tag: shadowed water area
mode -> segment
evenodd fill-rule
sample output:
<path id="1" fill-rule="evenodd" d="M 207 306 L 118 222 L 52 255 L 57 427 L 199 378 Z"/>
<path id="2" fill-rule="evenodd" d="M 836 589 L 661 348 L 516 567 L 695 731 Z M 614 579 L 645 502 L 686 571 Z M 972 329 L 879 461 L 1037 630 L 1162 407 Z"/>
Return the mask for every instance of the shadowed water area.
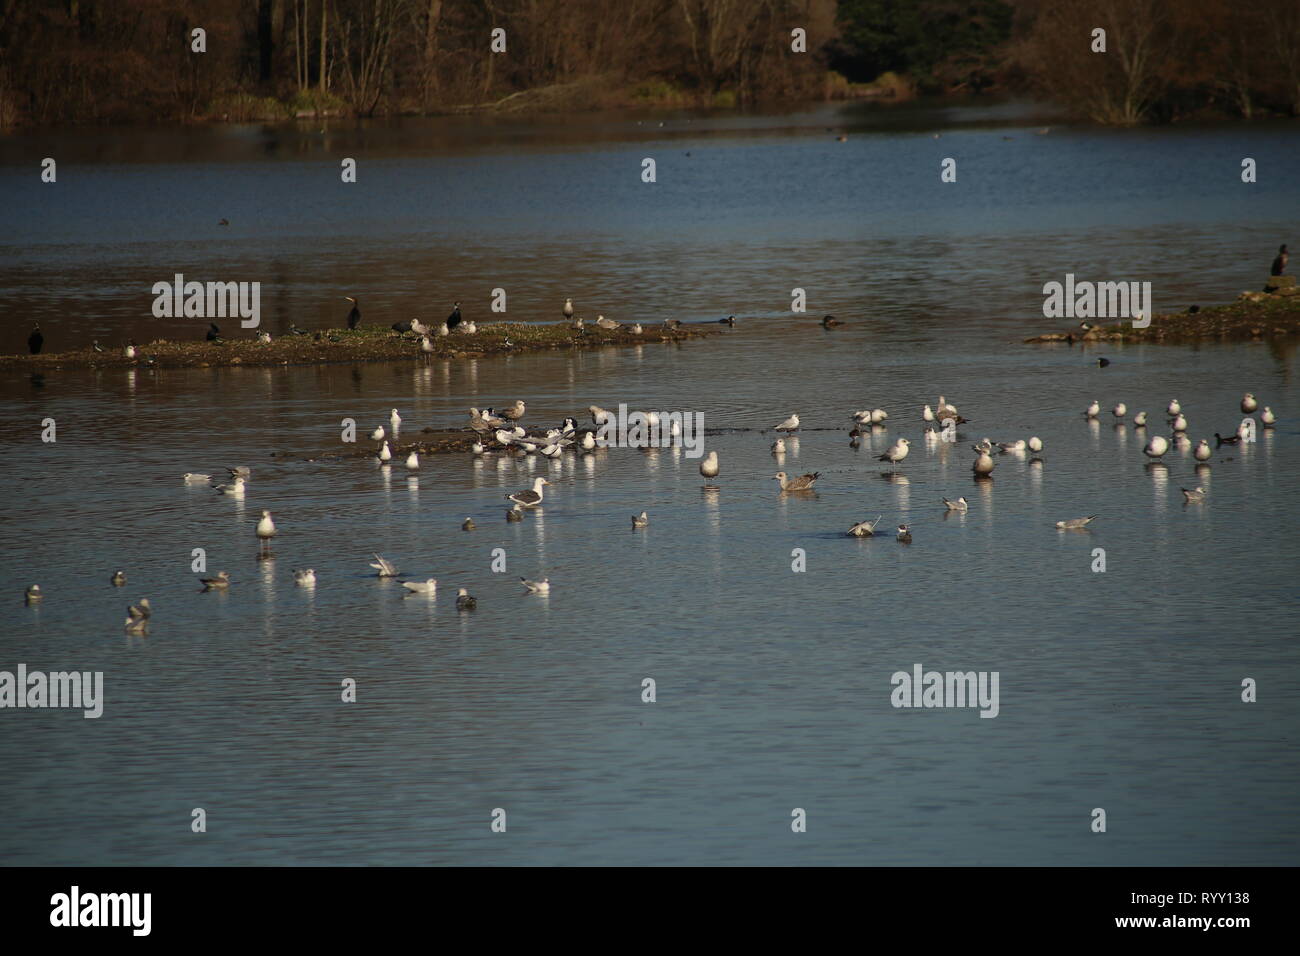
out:
<path id="1" fill-rule="evenodd" d="M 510 312 L 496 318 L 553 322 L 571 296 L 580 313 L 623 321 L 741 317 L 736 328 L 701 342 L 471 359 L 286 368 L 59 371 L 0 376 L 0 670 L 103 670 L 105 711 L 0 711 L 5 861 L 23 864 L 1276 864 L 1295 862 L 1298 724 L 1294 504 L 1300 490 L 1294 345 L 1027 347 L 1021 340 L 1072 323 L 1042 318 L 1042 283 L 1079 279 L 1151 281 L 1157 311 L 1223 302 L 1261 285 L 1273 253 L 1300 214 L 1298 138 L 1289 125 L 1114 131 L 1062 126 L 1021 103 L 964 109 L 828 107 L 793 114 L 581 117 L 475 123 L 464 118 L 321 127 L 31 133 L 0 139 L 0 352 L 19 352 L 39 320 L 49 350 L 201 336 L 207 320 L 155 320 L 149 286 L 180 271 L 190 279 L 261 281 L 264 327 L 340 325 L 355 294 L 369 323 L 442 318 L 459 299 L 467 317 L 488 321 L 492 289 L 505 288 Z M 403 437 L 463 423 L 468 407 L 527 401 L 529 424 L 552 425 L 590 405 L 703 412 L 707 447 L 723 462 L 715 491 L 682 449 L 611 449 L 554 461 L 502 454 L 426 456 L 416 477 L 367 459 L 332 457 L 373 445 L 363 436 L 398 407 Z M 999 671 L 1001 710 L 893 708 L 891 674 L 924 670 Z M 1164 406 L 1181 399 L 1193 441 L 1236 429 L 1249 390 L 1281 420 L 1197 469 L 1189 447 L 1152 467 L 1140 450 L 1152 434 L 1168 434 Z M 943 393 L 970 420 L 956 445 L 925 442 L 920 409 Z M 992 481 L 974 482 L 969 444 L 1040 436 L 1042 455 L 1000 455 Z M 222 474 L 228 464 L 252 468 L 242 501 L 183 484 L 182 472 Z M 412 578 L 437 577 L 437 597 L 411 596 L 367 568 L 373 550 Z M 549 480 L 544 506 L 518 523 L 505 522 L 506 494 Z M 797 411 L 807 429 L 778 461 L 765 430 Z M 230 571 L 229 593 L 200 593 L 190 553 Z M 851 412 L 882 406 L 888 426 L 852 447 Z M 148 638 L 121 629 L 127 604 L 147 595 L 155 608 Z M 823 474 L 813 495 L 779 495 L 775 472 Z M 253 533 L 262 508 L 280 528 L 266 561 Z M 893 473 L 876 458 L 899 436 L 912 453 Z M 883 515 L 875 538 L 844 536 L 850 523 Z M 550 596 L 525 595 L 517 578 L 550 576 Z M 1087 532 L 1057 532 L 1056 521 L 1097 514 Z M 339 183 L 339 160 L 358 158 L 357 184 Z M 966 495 L 967 514 L 945 516 L 941 498 Z M 339 443 L 340 420 L 356 419 L 359 445 Z M 59 160 L 55 185 L 39 182 L 39 159 Z M 808 315 L 790 315 L 791 289 L 807 290 Z M 958 159 L 958 182 L 939 182 L 939 161 Z M 315 567 L 315 589 L 298 587 L 292 568 Z M 456 587 L 468 587 L 479 607 L 455 611 Z M 1240 183 L 1241 158 L 1258 163 L 1259 183 Z M 1206 488 L 1205 503 L 1184 506 L 1180 488 Z M 1108 812 L 1108 833 L 1089 832 L 1090 811 Z M 491 810 L 508 811 L 508 833 L 489 831 Z M 790 830 L 792 808 L 808 810 L 808 833 Z M 341 680 L 357 681 L 357 703 L 340 703 Z M 208 833 L 190 832 L 196 806 L 208 811 Z M 1241 680 L 1258 681 L 1259 701 L 1242 703 Z M 40 442 L 40 421 L 57 421 L 57 443 Z M 22 592 L 39 582 L 46 598 L 25 608 Z M 657 681 L 657 702 L 642 703 L 642 679 Z M 653 157 L 654 185 L 641 182 L 641 159 Z"/>

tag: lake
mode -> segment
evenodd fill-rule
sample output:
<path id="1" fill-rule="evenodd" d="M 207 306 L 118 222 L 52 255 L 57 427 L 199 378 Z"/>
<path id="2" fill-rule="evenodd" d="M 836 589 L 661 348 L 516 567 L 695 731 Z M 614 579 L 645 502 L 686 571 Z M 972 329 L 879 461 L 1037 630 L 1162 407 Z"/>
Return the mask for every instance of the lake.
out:
<path id="1" fill-rule="evenodd" d="M 263 327 L 341 325 L 352 294 L 368 323 L 441 318 L 460 300 L 467 318 L 555 322 L 566 296 L 590 319 L 704 321 L 735 314 L 735 329 L 680 345 L 503 355 L 481 360 L 0 375 L 0 669 L 104 671 L 104 715 L 95 721 L 72 709 L 3 712 L 2 835 L 8 864 L 1285 864 L 1298 850 L 1296 547 L 1290 504 L 1300 494 L 1295 344 L 1024 346 L 1024 337 L 1069 326 L 1042 316 L 1043 283 L 1079 278 L 1150 281 L 1160 312 L 1227 301 L 1258 287 L 1300 213 L 1300 151 L 1293 123 L 1100 131 L 1019 103 L 830 106 L 781 113 L 442 119 L 189 130 L 75 130 L 0 138 L 0 352 L 19 352 L 37 320 L 50 350 L 202 336 L 207 320 L 153 318 L 151 285 L 183 272 L 188 279 L 262 282 Z M 370 445 L 363 436 L 396 406 L 405 437 L 458 425 L 470 406 L 528 404 L 527 424 L 556 425 L 590 406 L 699 412 L 723 465 L 711 491 L 681 448 L 609 449 L 554 461 L 503 454 L 425 456 L 418 474 L 339 456 Z M 971 709 L 891 707 L 891 674 L 923 668 L 1001 675 L 997 719 Z M 1256 442 L 1218 448 L 1198 470 L 1189 447 L 1152 466 L 1141 452 L 1174 397 L 1189 419 L 1189 438 L 1232 433 L 1243 392 L 1280 417 Z M 1043 453 L 999 455 L 992 481 L 974 481 L 969 444 L 1040 436 Z M 956 444 L 925 441 L 924 405 L 944 394 L 970 420 Z M 242 500 L 181 483 L 181 473 L 253 470 Z M 416 578 L 437 577 L 436 600 L 376 577 L 368 566 L 373 551 Z M 537 511 L 505 522 L 506 494 L 551 481 Z M 126 604 L 148 596 L 155 608 L 147 638 L 123 633 Z M 815 495 L 780 495 L 775 472 L 821 472 Z M 229 592 L 200 593 L 191 551 L 202 547 Z M 854 448 L 851 413 L 876 406 L 891 416 Z M 254 525 L 269 508 L 279 528 L 270 560 L 258 561 Z M 771 428 L 798 411 L 804 430 L 778 462 Z M 900 436 L 912 454 L 896 470 L 876 459 Z M 882 535 L 854 540 L 849 524 L 882 514 Z M 518 578 L 550 576 L 549 596 L 525 595 Z M 1085 532 L 1058 532 L 1060 519 L 1099 515 Z M 966 514 L 945 515 L 942 497 L 967 496 Z M 315 567 L 312 590 L 295 586 L 292 568 Z M 41 183 L 39 161 L 58 159 L 58 182 Z M 340 421 L 355 419 L 358 445 L 340 443 Z M 479 599 L 474 613 L 457 613 L 457 588 Z M 340 182 L 340 161 L 358 159 L 357 183 Z M 1185 505 L 1179 488 L 1204 487 L 1204 503 Z M 190 832 L 191 810 L 207 811 L 207 833 Z M 791 833 L 793 808 L 807 811 L 807 833 Z M 1242 680 L 1258 682 L 1258 703 L 1242 703 Z M 508 312 L 489 312 L 494 288 L 506 291 Z M 1256 160 L 1259 181 L 1244 184 L 1240 162 Z M 957 182 L 943 183 L 940 163 L 957 159 Z M 1104 808 L 1106 834 L 1091 833 L 1092 810 Z M 356 703 L 342 703 L 341 681 L 356 680 Z M 807 314 L 791 314 L 792 290 L 802 289 Z M 493 809 L 508 815 L 507 833 L 492 833 Z M 642 702 L 642 679 L 655 680 L 656 702 Z M 43 443 L 41 422 L 53 418 L 57 441 Z"/>

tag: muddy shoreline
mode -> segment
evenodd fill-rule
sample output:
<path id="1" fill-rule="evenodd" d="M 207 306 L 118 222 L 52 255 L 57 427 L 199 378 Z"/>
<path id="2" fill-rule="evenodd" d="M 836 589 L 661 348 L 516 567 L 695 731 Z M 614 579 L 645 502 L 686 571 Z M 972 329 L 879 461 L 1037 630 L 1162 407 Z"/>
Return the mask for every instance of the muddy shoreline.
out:
<path id="1" fill-rule="evenodd" d="M 1100 325 L 1085 331 L 1076 324 L 1069 331 L 1047 333 L 1025 339 L 1024 344 L 1115 342 L 1161 342 L 1173 344 L 1201 341 L 1240 341 L 1300 335 L 1300 294 L 1274 295 L 1263 293 L 1244 293 L 1234 302 L 1227 305 L 1202 308 L 1195 312 L 1156 314 L 1148 328 L 1134 329 L 1130 320 L 1111 325 Z"/>
<path id="2" fill-rule="evenodd" d="M 104 352 L 87 349 L 35 355 L 0 355 L 0 370 L 43 373 L 67 369 L 255 367 L 386 361 L 478 358 L 496 354 L 669 343 L 703 338 L 730 329 L 725 324 L 693 323 L 671 328 L 661 325 L 647 325 L 639 335 L 626 328 L 604 330 L 590 325 L 580 333 L 566 324 L 502 323 L 482 324 L 474 335 L 457 333 L 431 339 L 435 351 L 423 353 L 419 336 L 395 333 L 391 328 L 327 329 L 302 334 L 277 336 L 269 343 L 258 342 L 250 332 L 221 342 L 157 340 L 136 346 L 136 358 L 127 358 L 124 344 L 104 345 Z"/>

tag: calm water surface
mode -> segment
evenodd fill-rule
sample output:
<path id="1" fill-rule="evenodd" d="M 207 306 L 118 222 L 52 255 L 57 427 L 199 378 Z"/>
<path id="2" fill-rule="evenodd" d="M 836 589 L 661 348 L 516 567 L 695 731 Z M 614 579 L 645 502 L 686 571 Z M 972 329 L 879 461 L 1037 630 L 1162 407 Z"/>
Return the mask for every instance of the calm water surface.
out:
<path id="1" fill-rule="evenodd" d="M 1124 132 L 1064 128 L 1020 105 L 961 112 L 922 107 L 904 111 L 822 110 L 783 116 L 549 120 L 478 127 L 438 120 L 328 129 L 86 133 L 12 137 L 0 143 L 2 351 L 17 351 L 37 318 L 51 346 L 197 335 L 202 324 L 153 320 L 148 286 L 171 275 L 262 281 L 267 326 L 337 324 L 352 293 L 371 322 L 444 314 L 452 298 L 483 319 L 492 287 L 508 289 L 511 319 L 552 320 L 562 299 L 625 320 L 743 318 L 722 338 L 677 346 L 321 368 L 79 371 L 0 377 L 1 668 L 104 670 L 106 712 L 6 711 L 0 729 L 0 841 L 7 863 L 1281 864 L 1296 861 L 1297 719 L 1294 502 L 1299 494 L 1294 350 L 1265 344 L 1034 349 L 1017 343 L 1043 329 L 1041 283 L 1063 276 L 1152 280 L 1158 309 L 1221 301 L 1255 286 L 1300 209 L 1295 133 L 1273 125 Z M 418 477 L 338 455 L 341 418 L 372 427 L 398 406 L 407 432 L 462 422 L 465 409 L 520 397 L 540 425 L 591 405 L 701 411 L 724 470 L 711 493 L 681 450 L 608 450 L 586 458 L 426 457 Z M 1234 429 L 1247 389 L 1280 414 L 1280 426 L 1198 468 L 1185 450 L 1150 468 L 1141 452 L 1148 432 L 1080 416 L 1090 400 L 1148 410 L 1157 433 L 1169 398 L 1182 399 L 1193 440 Z M 927 669 L 1000 671 L 1001 715 L 892 709 L 890 675 L 918 663 Z M 919 409 L 942 392 L 972 421 L 955 447 L 924 443 Z M 1043 438 L 1041 458 L 1001 456 L 992 482 L 972 482 L 970 441 Z M 254 468 L 242 503 L 179 480 L 234 463 Z M 519 525 L 504 522 L 504 497 L 539 475 L 551 479 L 545 507 Z M 374 550 L 441 587 L 432 601 L 369 575 Z M 842 536 L 849 523 L 876 515 L 914 527 L 914 544 Z M 200 594 L 189 560 L 196 546 L 235 580 L 229 594 Z M 761 432 L 795 410 L 808 428 L 778 464 Z M 848 414 L 875 405 L 890 410 L 889 428 L 850 448 Z M 833 312 L 852 324 L 830 332 L 788 315 L 792 287 L 808 289 L 810 313 Z M 156 606 L 149 638 L 122 634 L 124 606 L 143 595 Z M 822 472 L 817 496 L 779 496 L 777 469 Z M 276 514 L 275 559 L 258 563 L 253 528 L 262 507 Z M 875 457 L 900 435 L 914 442 L 896 481 Z M 57 186 L 41 185 L 33 172 L 43 155 L 61 156 Z M 1091 533 L 1057 533 L 1055 520 L 1096 513 Z M 550 597 L 524 596 L 518 576 L 551 576 Z M 338 183 L 339 157 L 359 157 L 360 182 Z M 965 494 L 970 513 L 945 518 L 940 499 Z M 479 596 L 474 615 L 454 611 L 456 586 Z M 1239 183 L 1241 156 L 1259 161 L 1261 182 Z M 958 184 L 938 183 L 942 157 L 958 158 Z M 296 588 L 291 568 L 315 567 L 317 588 Z M 1183 506 L 1180 486 L 1208 489 L 1204 505 Z M 645 155 L 658 157 L 659 183 L 639 182 Z M 790 808 L 808 809 L 808 833 L 790 833 Z M 1091 808 L 1107 809 L 1109 833 L 1089 833 Z M 37 580 L 49 597 L 24 608 L 20 592 Z M 1239 703 L 1242 678 L 1259 682 L 1259 704 Z M 508 835 L 488 831 L 493 807 L 508 810 Z M 191 808 L 208 810 L 208 833 L 189 833 Z M 358 681 L 358 704 L 340 704 L 340 680 Z M 57 444 L 38 441 L 44 417 L 58 421 Z M 658 703 L 640 702 L 642 678 L 657 680 Z M 506 549 L 508 573 L 490 572 L 492 549 Z M 792 549 L 806 550 L 808 573 L 791 573 Z M 645 508 L 652 525 L 633 533 L 628 517 Z M 1092 574 L 1093 549 L 1106 549 L 1107 573 Z"/>

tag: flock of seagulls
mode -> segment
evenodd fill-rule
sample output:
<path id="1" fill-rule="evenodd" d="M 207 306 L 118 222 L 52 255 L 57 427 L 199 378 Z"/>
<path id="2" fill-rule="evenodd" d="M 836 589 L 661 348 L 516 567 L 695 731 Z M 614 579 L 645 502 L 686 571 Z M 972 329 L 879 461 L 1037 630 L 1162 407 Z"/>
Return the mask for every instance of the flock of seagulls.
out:
<path id="1" fill-rule="evenodd" d="M 492 450 L 555 458 L 567 452 L 589 453 L 600 447 L 595 430 L 612 421 L 612 412 L 595 405 L 588 407 L 592 428 L 579 428 L 576 417 L 566 417 L 558 427 L 530 430 L 521 423 L 527 413 L 526 402 L 518 400 L 502 408 L 470 408 L 467 429 L 475 434 L 470 453 L 477 456 Z M 997 464 L 994 455 L 1042 453 L 1043 441 L 1035 436 L 996 443 L 987 437 L 972 445 L 972 472 L 977 480 L 990 478 Z M 941 394 L 933 407 L 925 404 L 921 417 L 926 442 L 957 441 L 956 427 L 969 421 Z M 1176 398 L 1165 408 L 1170 435 L 1151 435 L 1142 452 L 1156 464 L 1174 447 L 1188 447 L 1188 420 Z M 415 319 L 394 324 L 394 332 L 418 334 L 428 352 L 430 337 L 475 331 L 474 323 L 464 320 L 457 301 L 447 319 L 434 329 Z M 185 473 L 181 478 L 187 485 L 207 485 L 221 495 L 243 498 L 252 476 L 249 467 L 228 468 L 228 480 L 217 484 L 209 474 Z M 542 506 L 549 480 L 538 476 L 530 487 L 505 496 L 512 505 L 505 512 L 507 522 L 522 522 L 525 513 Z M 863 438 L 885 427 L 890 414 L 880 407 L 851 412 L 850 442 L 856 447 Z M 380 445 L 375 456 L 385 468 L 394 464 L 390 440 L 397 437 L 403 421 L 395 407 L 386 422 L 373 428 L 367 436 Z M 813 492 L 821 472 L 790 476 L 783 469 L 774 475 L 782 495 Z M 794 412 L 770 429 L 779 434 L 769 449 L 779 463 L 786 453 L 786 441 L 801 430 L 801 417 Z M 269 510 L 263 509 L 255 527 L 260 559 L 271 557 L 271 543 L 279 531 Z M 147 598 L 129 606 L 124 628 L 131 634 L 146 634 L 152 610 Z M 909 456 L 911 440 L 900 436 L 876 459 L 890 464 L 889 479 Z M 1216 447 L 1252 439 L 1253 419 L 1244 420 L 1229 437 L 1215 432 Z M 436 596 L 438 581 L 433 578 L 400 581 L 406 593 Z M 699 473 L 709 483 L 722 474 L 718 452 L 710 451 L 700 462 Z M 370 566 L 379 578 L 398 578 L 401 573 L 394 563 L 375 552 Z M 853 523 L 845 534 L 857 538 L 873 537 L 883 516 Z M 228 571 L 200 580 L 203 591 L 227 591 L 232 584 Z M 1098 514 L 1056 521 L 1057 530 L 1084 531 Z M 527 594 L 547 595 L 550 590 L 549 577 L 536 580 L 519 578 Z M 461 612 L 474 611 L 478 600 L 461 586 L 454 605 Z M 941 498 L 946 513 L 966 513 L 969 507 L 966 497 Z M 1214 455 L 1207 439 L 1201 439 L 1192 451 L 1199 468 Z M 567 297 L 561 314 L 580 331 L 585 323 Z M 315 569 L 293 569 L 296 585 L 315 587 Z M 353 305 L 347 317 L 348 329 L 356 329 L 362 320 L 357 298 L 345 297 Z M 1253 393 L 1246 393 L 1240 403 L 1242 413 L 1254 416 L 1260 405 Z M 1208 494 L 1200 487 L 1182 490 L 1186 503 L 1202 503 Z M 1117 424 L 1127 421 L 1128 405 L 1120 400 L 1109 411 Z M 39 604 L 45 596 L 36 583 L 24 592 L 27 605 Z M 633 530 L 647 528 L 651 519 L 645 509 L 631 518 Z M 1274 427 L 1278 418 L 1265 405 L 1259 417 L 1263 428 Z M 1086 419 L 1095 421 L 1101 414 L 1101 404 L 1094 399 L 1083 412 Z M 896 541 L 911 544 L 912 532 L 907 524 L 896 526 Z M 411 473 L 421 468 L 418 453 L 412 449 L 403 461 Z M 595 324 L 605 330 L 629 328 L 599 315 Z M 44 343 L 38 325 L 28 342 L 35 354 Z M 1133 417 L 1135 427 L 1145 430 L 1149 416 L 1142 410 Z M 125 586 L 126 574 L 118 569 L 109 580 L 114 587 Z M 828 314 L 821 322 L 826 329 L 843 324 Z M 658 427 L 658 414 L 645 412 L 647 425 Z M 220 330 L 212 323 L 207 339 L 219 340 Z M 472 518 L 461 524 L 464 531 L 476 530 Z M 127 347 L 127 355 L 134 358 L 136 346 L 133 340 Z M 680 426 L 673 422 L 672 434 L 680 437 Z M 718 321 L 735 325 L 734 315 Z M 669 319 L 664 325 L 672 327 L 681 323 Z M 639 322 L 631 330 L 641 332 Z"/>

